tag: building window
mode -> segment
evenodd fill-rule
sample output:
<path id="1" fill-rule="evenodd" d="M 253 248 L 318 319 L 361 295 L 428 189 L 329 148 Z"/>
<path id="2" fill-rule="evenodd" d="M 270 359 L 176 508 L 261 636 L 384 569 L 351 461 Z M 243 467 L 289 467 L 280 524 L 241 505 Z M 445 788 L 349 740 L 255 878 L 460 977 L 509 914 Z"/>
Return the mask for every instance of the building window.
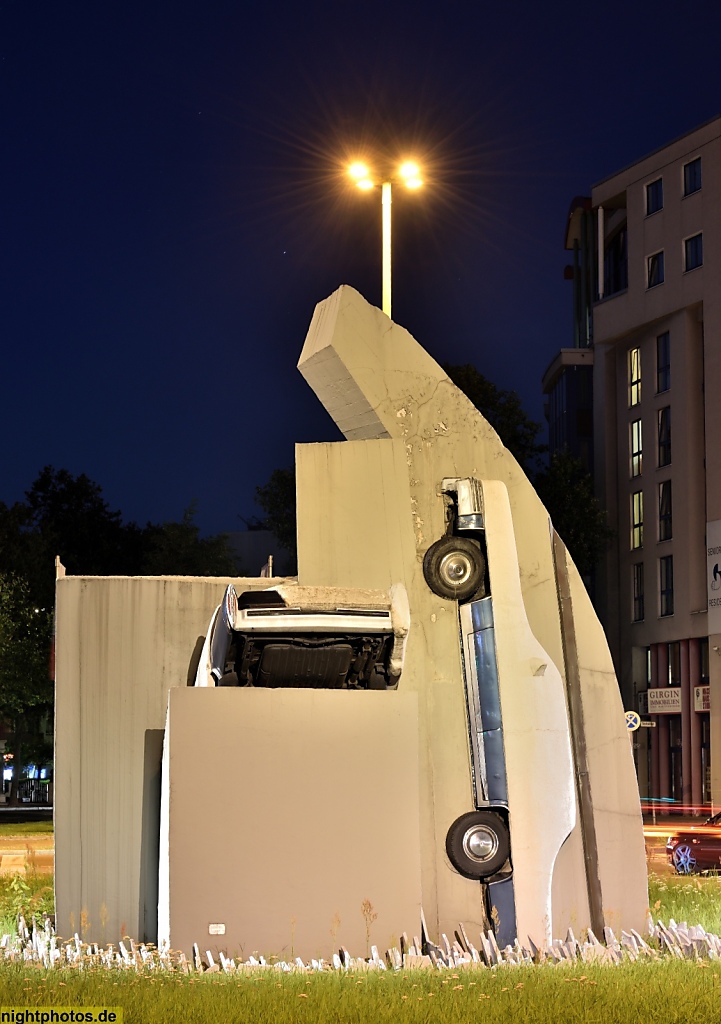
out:
<path id="1" fill-rule="evenodd" d="M 633 621 L 638 622 L 644 620 L 644 567 L 643 563 L 637 563 L 633 565 Z"/>
<path id="2" fill-rule="evenodd" d="M 671 462 L 671 411 L 670 407 L 664 407 L 658 411 L 658 467 L 668 466 Z"/>
<path id="3" fill-rule="evenodd" d="M 683 179 L 684 197 L 701 190 L 701 156 L 683 166 Z"/>
<path id="4" fill-rule="evenodd" d="M 671 539 L 672 535 L 672 485 L 670 480 L 665 480 L 659 486 L 659 541 L 665 541 Z"/>
<path id="5" fill-rule="evenodd" d="M 647 287 L 652 288 L 664 282 L 664 252 L 662 250 L 647 257 Z"/>
<path id="6" fill-rule="evenodd" d="M 661 558 L 659 561 L 660 577 L 660 612 L 661 616 L 668 616 L 673 614 L 674 610 L 673 569 L 673 556 L 669 555 Z"/>
<path id="7" fill-rule="evenodd" d="M 631 477 L 636 477 L 642 474 L 642 428 L 641 419 L 631 422 L 631 433 L 630 438 L 631 458 L 630 462 L 631 468 Z"/>
<path id="8" fill-rule="evenodd" d="M 668 391 L 670 387 L 670 337 L 669 332 L 665 332 L 657 337 L 657 393 Z"/>
<path id="9" fill-rule="evenodd" d="M 700 638 L 699 643 L 700 669 L 700 680 L 702 685 L 709 685 L 709 647 L 708 638 Z"/>
<path id="10" fill-rule="evenodd" d="M 606 240 L 604 250 L 604 280 L 605 296 L 610 296 L 628 288 L 627 228 L 625 222 L 611 237 Z"/>
<path id="11" fill-rule="evenodd" d="M 695 235 L 684 240 L 684 268 L 686 272 L 702 266 L 703 262 L 703 251 L 702 232 Z"/>
<path id="12" fill-rule="evenodd" d="M 668 686 L 681 686 L 681 650 L 679 641 L 668 643 Z"/>
<path id="13" fill-rule="evenodd" d="M 663 209 L 663 181 L 661 177 L 646 185 L 646 213 L 649 215 Z"/>
<path id="14" fill-rule="evenodd" d="M 641 364 L 640 349 L 636 347 L 629 350 L 628 361 L 629 395 L 629 405 L 634 406 L 640 403 L 641 399 Z"/>
<path id="15" fill-rule="evenodd" d="M 636 491 L 631 496 L 631 549 L 640 549 L 643 545 L 643 491 Z"/>

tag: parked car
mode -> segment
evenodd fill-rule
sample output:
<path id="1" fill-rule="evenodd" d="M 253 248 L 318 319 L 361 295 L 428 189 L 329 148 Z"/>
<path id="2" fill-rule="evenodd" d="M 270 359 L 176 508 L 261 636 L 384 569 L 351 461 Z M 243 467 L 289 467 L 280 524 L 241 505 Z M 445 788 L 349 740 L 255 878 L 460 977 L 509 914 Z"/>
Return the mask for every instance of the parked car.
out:
<path id="1" fill-rule="evenodd" d="M 687 826 L 667 838 L 666 851 L 669 862 L 679 874 L 687 874 L 707 870 L 721 870 L 721 811 L 697 826 Z"/>

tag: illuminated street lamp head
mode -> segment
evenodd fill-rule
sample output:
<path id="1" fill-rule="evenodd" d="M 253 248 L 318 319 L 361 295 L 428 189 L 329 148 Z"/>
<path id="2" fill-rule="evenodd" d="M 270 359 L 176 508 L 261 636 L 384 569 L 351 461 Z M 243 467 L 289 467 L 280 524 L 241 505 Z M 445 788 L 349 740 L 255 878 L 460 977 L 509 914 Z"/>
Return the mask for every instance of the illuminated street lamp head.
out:
<path id="1" fill-rule="evenodd" d="M 367 190 L 374 187 L 374 183 L 371 178 L 369 168 L 361 162 L 354 162 L 348 169 L 351 177 L 359 188 L 363 190 Z"/>
<path id="2" fill-rule="evenodd" d="M 407 188 L 414 189 L 420 188 L 423 184 L 418 164 L 412 161 L 406 161 L 401 166 L 399 170 L 400 176 Z"/>

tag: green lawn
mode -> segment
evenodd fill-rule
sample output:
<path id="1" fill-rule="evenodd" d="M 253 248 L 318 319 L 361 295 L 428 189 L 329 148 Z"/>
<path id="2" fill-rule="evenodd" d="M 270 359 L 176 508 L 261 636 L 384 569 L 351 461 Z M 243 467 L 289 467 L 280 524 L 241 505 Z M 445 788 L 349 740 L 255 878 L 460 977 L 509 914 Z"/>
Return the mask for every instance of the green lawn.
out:
<path id="1" fill-rule="evenodd" d="M 193 1024 L 242 1022 L 246 1024 L 372 1024 L 377 1021 L 440 1024 L 526 1024 L 683 1024 L 721 1021 L 721 961 L 667 958 L 608 967 L 577 963 L 528 967 L 470 968 L 444 971 L 426 970 L 391 972 L 336 972 L 321 975 L 262 970 L 237 975 L 136 973 L 135 969 L 66 968 L 50 970 L 35 966 L 0 963 L 0 1007 L 123 1007 L 125 1024 L 165 1024 L 177 1020 Z M 721 878 L 650 876 L 649 891 L 653 918 L 702 925 L 708 930 L 721 933 Z M 13 911 L 21 897 L 37 901 L 47 898 L 49 877 L 22 879 L 27 892 L 12 879 L 0 879 L 0 918 Z"/>
<path id="2" fill-rule="evenodd" d="M 0 969 L 0 998 L 5 1006 L 30 1007 L 70 1006 L 123 1007 L 125 1024 L 165 1024 L 169 1021 L 282 1024 L 389 1022 L 432 1022 L 436 1024 L 471 1024 L 483 1020 L 499 1024 L 577 1024 L 624 1022 L 636 1024 L 683 1024 L 718 1021 L 721 998 L 721 969 L 715 964 L 670 959 L 662 963 L 641 963 L 607 967 L 575 965 L 463 970 L 450 972 L 428 971 L 389 973 L 311 975 L 253 974 L 236 978 L 222 975 L 146 977 L 127 972 L 47 971 L 9 966 Z"/>
<path id="3" fill-rule="evenodd" d="M 38 821 L 36 822 L 26 822 L 20 823 L 0 822 L 0 838 L 6 837 L 19 836 L 26 838 L 34 836 L 45 836 L 53 833 L 53 821 Z"/>

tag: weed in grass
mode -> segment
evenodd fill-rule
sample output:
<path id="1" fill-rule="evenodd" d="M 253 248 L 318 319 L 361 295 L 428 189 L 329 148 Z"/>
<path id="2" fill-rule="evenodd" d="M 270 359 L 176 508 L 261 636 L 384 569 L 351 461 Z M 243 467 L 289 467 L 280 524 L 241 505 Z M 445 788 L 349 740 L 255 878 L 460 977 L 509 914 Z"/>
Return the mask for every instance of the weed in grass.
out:
<path id="1" fill-rule="evenodd" d="M 7 876 L 0 876 L 0 918 L 4 923 L 2 930 L 14 933 L 17 916 L 22 913 L 28 922 L 33 916 L 40 917 L 46 914 L 52 915 L 54 911 L 54 898 L 52 876 L 41 876 L 31 871 L 28 875 L 18 874 Z"/>
<path id="2" fill-rule="evenodd" d="M 373 922 L 377 919 L 378 915 L 369 899 L 364 899 L 361 904 L 361 912 L 364 918 L 366 933 L 366 956 L 370 955 L 370 933 Z"/>
<path id="3" fill-rule="evenodd" d="M 338 911 L 336 911 L 331 922 L 330 933 L 332 941 L 333 947 L 337 948 L 337 940 L 338 932 L 340 927 L 341 921 Z"/>

